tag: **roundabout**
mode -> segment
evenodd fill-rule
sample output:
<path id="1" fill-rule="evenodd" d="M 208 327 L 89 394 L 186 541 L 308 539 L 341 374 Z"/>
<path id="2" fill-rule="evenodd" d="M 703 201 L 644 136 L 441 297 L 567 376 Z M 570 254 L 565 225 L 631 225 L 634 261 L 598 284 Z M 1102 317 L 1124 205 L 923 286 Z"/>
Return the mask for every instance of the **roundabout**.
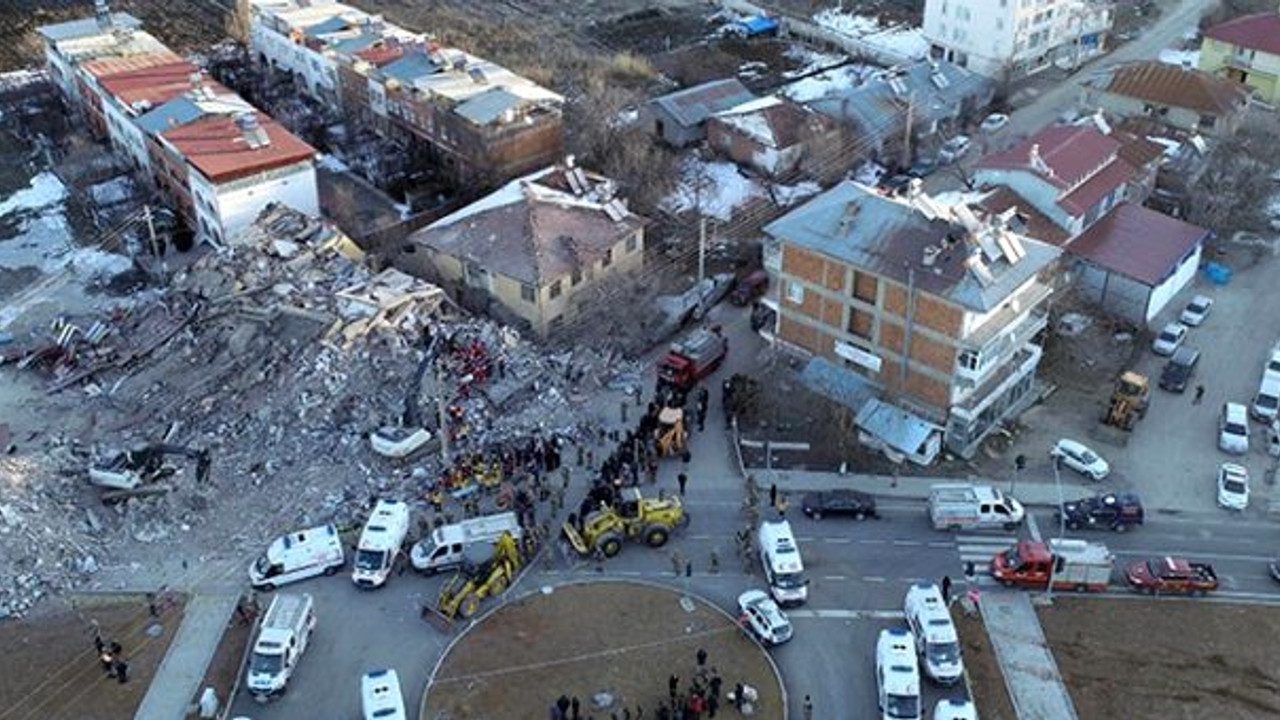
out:
<path id="1" fill-rule="evenodd" d="M 657 718 L 660 706 L 670 706 L 669 679 L 675 675 L 681 703 L 692 692 L 695 679 L 706 689 L 712 677 L 719 677 L 718 717 L 741 717 L 728 697 L 739 683 L 757 689 L 753 718 L 785 718 L 785 697 L 777 670 L 767 653 L 738 627 L 733 617 L 708 602 L 657 584 L 603 580 L 543 587 L 497 607 L 461 633 L 446 652 L 430 677 L 420 705 L 421 720 L 544 720 L 560 696 L 580 699 L 583 717 L 601 720 L 642 709 L 644 718 Z M 593 705 L 593 698 L 606 696 L 614 702 L 606 708 Z M 698 666 L 699 650 L 706 652 L 705 665 Z"/>

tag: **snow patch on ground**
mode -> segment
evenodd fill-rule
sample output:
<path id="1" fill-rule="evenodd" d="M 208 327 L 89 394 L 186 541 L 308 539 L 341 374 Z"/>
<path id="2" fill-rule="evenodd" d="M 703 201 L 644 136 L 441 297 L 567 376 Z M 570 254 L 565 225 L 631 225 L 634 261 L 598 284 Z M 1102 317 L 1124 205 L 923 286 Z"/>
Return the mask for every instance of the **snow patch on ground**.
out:
<path id="1" fill-rule="evenodd" d="M 340 159 L 333 155 L 321 153 L 317 155 L 316 164 L 320 167 L 335 173 L 343 173 L 351 171 L 349 166 Z"/>
<path id="2" fill-rule="evenodd" d="M 816 24 L 838 33 L 857 39 L 867 47 L 889 53 L 916 59 L 927 57 L 929 45 L 920 28 L 906 25 L 882 26 L 876 18 L 844 12 L 836 8 L 829 8 L 815 14 L 812 19 Z"/>
<path id="3" fill-rule="evenodd" d="M 819 100 L 842 91 L 861 85 L 877 68 L 870 66 L 850 64 L 814 75 L 789 84 L 782 88 L 781 94 L 796 102 L 804 103 Z"/>
<path id="4" fill-rule="evenodd" d="M 769 198 L 769 191 L 756 180 L 744 175 L 735 164 L 724 161 L 705 161 L 695 158 L 686 158 L 682 164 L 680 185 L 662 201 L 662 207 L 669 212 L 678 213 L 689 211 L 697 212 L 700 201 L 702 214 L 723 221 L 730 221 L 733 211 L 753 198 Z M 793 186 L 773 185 L 774 196 L 781 205 L 788 206 L 821 190 L 817 183 L 803 182 Z"/>
<path id="5" fill-rule="evenodd" d="M 783 73 L 783 78 L 794 78 L 837 65 L 848 60 L 848 56 L 841 54 L 836 54 L 819 52 L 800 45 L 790 45 L 784 53 L 785 57 L 799 63 L 800 67 Z"/>
<path id="6" fill-rule="evenodd" d="M 1158 58 L 1160 62 L 1174 65 L 1187 66 L 1194 68 L 1198 67 L 1200 54 L 1199 50 L 1187 50 L 1165 49 L 1160 51 Z"/>

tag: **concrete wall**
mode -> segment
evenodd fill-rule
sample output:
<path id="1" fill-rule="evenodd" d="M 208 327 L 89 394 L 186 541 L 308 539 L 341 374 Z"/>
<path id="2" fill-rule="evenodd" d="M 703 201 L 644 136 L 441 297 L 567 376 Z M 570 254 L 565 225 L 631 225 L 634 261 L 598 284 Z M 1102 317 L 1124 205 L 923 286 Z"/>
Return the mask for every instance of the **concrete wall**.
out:
<path id="1" fill-rule="evenodd" d="M 1172 300 L 1175 296 L 1193 280 L 1198 269 L 1203 245 L 1196 245 L 1180 262 L 1176 269 L 1162 283 L 1152 290 L 1148 304 L 1146 320 L 1149 324 Z"/>
<path id="2" fill-rule="evenodd" d="M 250 225 L 267 205 L 274 202 L 280 203 L 312 216 L 320 215 L 314 163 L 309 160 L 289 167 L 272 170 L 252 177 L 215 185 L 199 173 L 192 170 L 189 175 L 197 217 L 197 238 L 222 243 Z M 207 230 L 199 225 L 201 218 L 206 222 Z"/>
<path id="3" fill-rule="evenodd" d="M 296 74 L 303 80 L 302 90 L 319 99 L 331 99 L 336 97 L 337 76 L 336 67 L 332 60 L 293 41 L 262 23 L 260 17 L 255 16 L 251 24 L 250 35 L 250 49 L 256 59 L 264 55 L 276 69 Z"/>
<path id="4" fill-rule="evenodd" d="M 1200 69 L 1239 81 L 1243 78 L 1243 82 L 1255 90 L 1259 99 L 1273 105 L 1280 104 L 1280 56 L 1267 53 L 1255 52 L 1252 57 L 1237 55 L 1235 46 L 1205 37 L 1202 43 L 1199 64 Z"/>
<path id="5" fill-rule="evenodd" d="M 1085 90 L 1084 97 L 1085 106 L 1091 109 L 1101 108 L 1122 117 L 1148 117 L 1171 127 L 1194 133 L 1210 136 L 1232 135 L 1238 126 L 1241 112 L 1234 113 L 1224 116 L 1214 114 L 1216 120 L 1212 128 L 1200 127 L 1201 113 L 1196 110 L 1173 106 L 1162 106 L 1133 97 L 1106 92 L 1098 89 Z"/>
<path id="6" fill-rule="evenodd" d="M 1107 270 L 1087 261 L 1078 260 L 1074 269 L 1077 287 L 1081 295 L 1119 317 L 1138 325 L 1145 325 L 1148 317 L 1147 310 L 1151 292 L 1150 287 L 1132 278 Z"/>
<path id="7" fill-rule="evenodd" d="M 1106 33 L 1111 27 L 1113 16 L 1109 9 L 1085 13 L 1077 0 L 1038 0 L 1032 3 L 1021 0 L 927 0 L 925 4 L 923 30 L 936 55 L 991 78 L 1006 79 L 1042 69 L 1058 58 L 1074 54 L 1077 37 Z"/>
<path id="8" fill-rule="evenodd" d="M 132 117 L 120 109 L 114 101 L 107 100 L 104 104 L 105 115 L 107 120 L 108 135 L 114 147 L 134 163 L 146 176 L 150 177 L 151 171 L 146 137 L 142 130 L 135 124 Z"/>
<path id="9" fill-rule="evenodd" d="M 683 126 L 675 120 L 673 116 L 658 104 L 651 101 L 646 106 L 645 120 L 651 132 L 668 144 L 678 148 L 685 147 L 699 142 L 706 137 L 706 130 L 705 123 L 689 127 Z"/>

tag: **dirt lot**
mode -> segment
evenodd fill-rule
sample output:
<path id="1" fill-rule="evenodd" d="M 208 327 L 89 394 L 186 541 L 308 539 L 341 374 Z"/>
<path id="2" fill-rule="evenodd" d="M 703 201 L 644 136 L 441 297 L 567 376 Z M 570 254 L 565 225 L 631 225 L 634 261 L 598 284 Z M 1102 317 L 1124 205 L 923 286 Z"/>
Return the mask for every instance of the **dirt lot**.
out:
<path id="1" fill-rule="evenodd" d="M 199 686 L 202 692 L 205 687 L 214 687 L 220 703 L 226 704 L 235 681 L 240 676 L 242 661 L 251 639 L 252 623 L 245 624 L 238 617 L 233 615 L 219 643 L 203 680 Z"/>
<path id="2" fill-rule="evenodd" d="M 163 610 L 158 620 L 150 617 L 144 597 L 114 594 L 110 596 L 72 596 L 62 609 L 37 617 L 0 624 L 0 644 L 6 655 L 5 671 L 0 674 L 0 715 L 6 720 L 37 718 L 76 720 L 109 720 L 132 717 L 139 705 L 153 676 L 181 620 L 184 600 L 178 598 L 177 605 Z M 105 676 L 95 655 L 93 621 L 97 621 L 103 640 L 121 643 L 128 665 L 128 682 L 122 685 Z"/>
<path id="3" fill-rule="evenodd" d="M 503 608 L 476 627 L 447 655 L 426 698 L 422 717 L 437 720 L 501 718 L 546 718 L 547 709 L 562 693 L 585 701 L 604 690 L 633 712 L 638 705 L 646 709 L 648 718 L 667 697 L 667 679 L 671 673 L 681 677 L 681 692 L 686 691 L 696 671 L 695 653 L 700 647 L 708 651 L 708 666 L 716 669 L 723 681 L 722 695 L 740 681 L 760 689 L 761 701 L 756 717 L 781 718 L 781 698 L 777 680 L 764 654 L 723 614 L 698 602 L 690 613 L 681 606 L 679 593 L 646 585 L 608 582 L 557 587 L 552 594 L 532 594 Z M 587 712 L 583 715 L 605 716 L 601 711 Z M 620 716 L 620 705 L 612 709 Z"/>
<path id="4" fill-rule="evenodd" d="M 1204 718 L 1272 718 L 1280 716 L 1280 671 L 1275 668 L 1273 647 L 1280 639 L 1280 608 L 1269 607 L 1135 599 L 1060 598 L 1050 607 L 1038 609 L 1044 631 L 1081 719 L 1122 718 L 1129 720 L 1188 720 Z M 979 620 L 956 618 L 971 683 L 983 720 L 1014 719 L 999 670 Z"/>

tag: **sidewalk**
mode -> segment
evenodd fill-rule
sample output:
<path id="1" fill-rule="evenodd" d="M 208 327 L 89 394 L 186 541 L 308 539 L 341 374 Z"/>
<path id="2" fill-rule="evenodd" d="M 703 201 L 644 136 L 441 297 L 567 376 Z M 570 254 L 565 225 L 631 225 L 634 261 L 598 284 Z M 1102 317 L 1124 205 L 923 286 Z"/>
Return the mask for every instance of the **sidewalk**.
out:
<path id="1" fill-rule="evenodd" d="M 967 483 L 991 485 L 1005 492 L 1009 491 L 1009 481 L 998 481 L 977 476 L 959 477 L 900 476 L 896 478 L 892 476 L 793 470 L 747 469 L 756 476 L 760 487 L 766 488 L 775 481 L 781 491 L 791 493 L 814 490 L 853 489 L 870 493 L 878 497 L 926 500 L 932 485 L 940 483 Z M 1060 503 L 1057 484 L 1026 481 L 1018 481 L 1011 494 L 1025 505 L 1055 507 Z M 1068 502 L 1079 494 L 1079 489 L 1064 485 L 1062 490 Z"/>
<path id="2" fill-rule="evenodd" d="M 214 594 L 194 594 L 186 605 L 182 622 L 135 716 L 135 720 L 177 720 L 186 716 L 187 708 L 194 703 L 200 690 L 200 684 L 239 599 L 238 592 L 219 592 Z M 220 702 L 225 703 L 227 698 L 219 698 Z"/>
<path id="3" fill-rule="evenodd" d="M 1053 656 L 1047 645 L 1040 623 L 1027 593 L 1000 589 L 991 589 L 984 592 L 979 603 L 986 630 L 994 648 L 1009 695 L 1019 720 L 1078 720 L 1074 705 L 1063 683 Z"/>

